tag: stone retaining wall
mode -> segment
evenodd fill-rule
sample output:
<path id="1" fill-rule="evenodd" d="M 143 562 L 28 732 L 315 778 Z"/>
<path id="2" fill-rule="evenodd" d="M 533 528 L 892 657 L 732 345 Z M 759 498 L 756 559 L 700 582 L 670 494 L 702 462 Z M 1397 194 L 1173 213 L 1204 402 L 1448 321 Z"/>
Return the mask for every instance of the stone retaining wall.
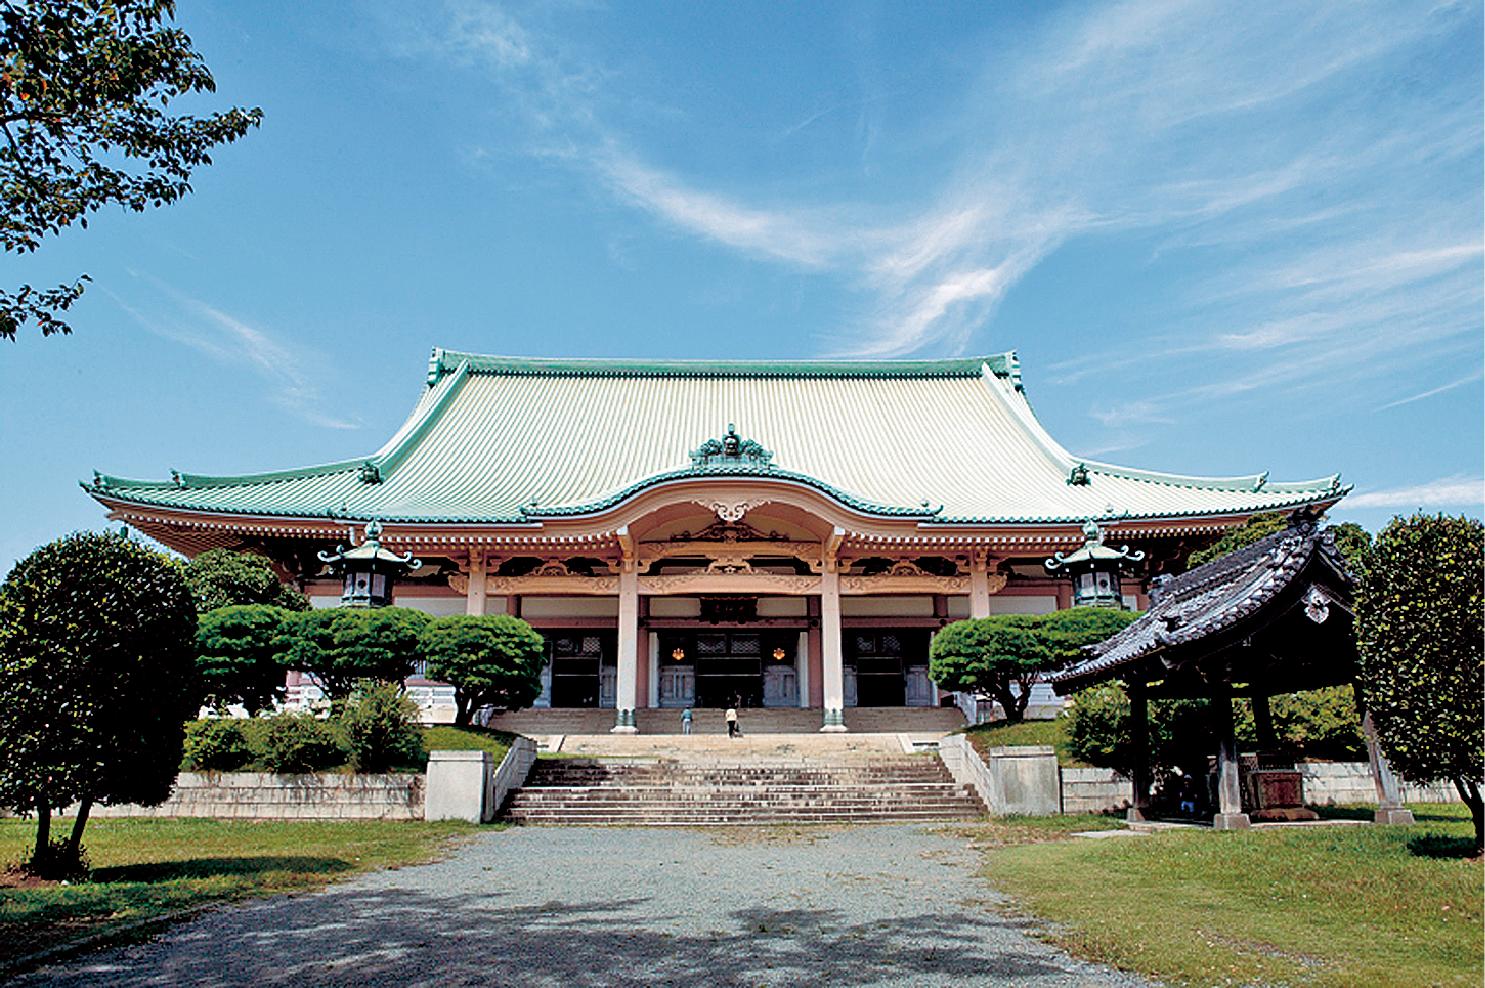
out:
<path id="1" fill-rule="evenodd" d="M 1061 775 L 1062 812 L 1067 814 L 1100 813 L 1125 809 L 1133 802 L 1132 781 L 1115 770 L 1106 768 L 1082 768 L 1062 767 Z"/>
<path id="2" fill-rule="evenodd" d="M 181 772 L 171 797 L 157 808 L 128 805 L 92 807 L 92 817 L 196 817 L 282 820 L 293 819 L 360 819 L 423 820 L 425 776 L 421 774 L 329 774 L 277 775 L 265 773 L 203 773 Z"/>
<path id="3" fill-rule="evenodd" d="M 1377 803 L 1377 794 L 1367 762 L 1306 762 L 1298 765 L 1303 781 L 1306 803 L 1321 805 Z M 1445 803 L 1460 802 L 1458 794 L 1451 784 L 1418 786 L 1402 783 L 1403 803 Z"/>

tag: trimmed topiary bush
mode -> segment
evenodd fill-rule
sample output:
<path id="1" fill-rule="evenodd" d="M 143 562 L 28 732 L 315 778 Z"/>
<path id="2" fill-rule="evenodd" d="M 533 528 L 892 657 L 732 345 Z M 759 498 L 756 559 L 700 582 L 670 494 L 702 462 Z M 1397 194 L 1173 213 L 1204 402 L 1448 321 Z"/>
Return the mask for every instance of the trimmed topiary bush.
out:
<path id="1" fill-rule="evenodd" d="M 283 774 L 297 774 L 324 770 L 343 764 L 346 758 L 346 751 L 340 738 L 330 724 L 307 714 L 280 714 L 268 720 L 259 759 L 268 771 Z"/>
<path id="2" fill-rule="evenodd" d="M 360 772 L 385 772 L 395 767 L 416 767 L 426 761 L 427 754 L 418 720 L 418 707 L 395 685 L 365 681 L 348 703 L 341 719 L 353 770 Z"/>
<path id="3" fill-rule="evenodd" d="M 204 771 L 235 771 L 254 759 L 254 752 L 242 725 L 233 719 L 205 719 L 187 724 L 185 742 L 185 757 L 193 769 Z"/>

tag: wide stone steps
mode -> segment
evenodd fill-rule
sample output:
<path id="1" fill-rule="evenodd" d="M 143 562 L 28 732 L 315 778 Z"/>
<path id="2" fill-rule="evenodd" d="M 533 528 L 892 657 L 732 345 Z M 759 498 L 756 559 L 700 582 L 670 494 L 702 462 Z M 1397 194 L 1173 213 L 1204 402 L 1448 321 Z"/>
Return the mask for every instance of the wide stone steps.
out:
<path id="1" fill-rule="evenodd" d="M 811 757 L 772 758 L 760 764 L 742 758 L 726 763 L 703 753 L 700 764 L 678 759 L 643 761 L 543 758 L 534 765 L 526 784 L 512 793 L 504 818 L 516 823 L 592 825 L 744 825 L 796 823 L 910 822 L 971 819 L 983 815 L 984 808 L 966 787 L 956 785 L 937 755 L 872 755 L 863 761 L 832 763 L 842 755 L 826 751 Z"/>

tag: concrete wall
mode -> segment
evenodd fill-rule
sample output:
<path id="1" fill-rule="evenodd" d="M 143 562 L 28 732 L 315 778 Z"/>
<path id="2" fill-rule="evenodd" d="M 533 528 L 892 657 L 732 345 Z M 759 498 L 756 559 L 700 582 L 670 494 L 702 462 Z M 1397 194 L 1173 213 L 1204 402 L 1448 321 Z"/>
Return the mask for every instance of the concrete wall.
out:
<path id="1" fill-rule="evenodd" d="M 424 817 L 425 777 L 421 774 L 329 774 L 277 775 L 265 773 L 180 773 L 172 797 L 159 807 L 127 805 L 92 807 L 92 817 L 198 817 L 264 819 L 371 819 L 416 820 Z"/>
<path id="2" fill-rule="evenodd" d="M 1306 802 L 1315 805 L 1366 804 L 1377 803 L 1377 795 L 1367 762 L 1308 762 L 1299 764 Z M 1403 784 L 1403 803 L 1445 803 L 1460 802 L 1458 794 L 1451 784 L 1420 786 Z"/>
<path id="3" fill-rule="evenodd" d="M 951 735 L 940 741 L 940 755 L 957 783 L 972 786 L 993 815 L 1048 815 L 1060 812 L 1061 795 L 1055 750 L 1049 746 L 1028 746 L 993 748 L 984 759 L 964 735 Z"/>

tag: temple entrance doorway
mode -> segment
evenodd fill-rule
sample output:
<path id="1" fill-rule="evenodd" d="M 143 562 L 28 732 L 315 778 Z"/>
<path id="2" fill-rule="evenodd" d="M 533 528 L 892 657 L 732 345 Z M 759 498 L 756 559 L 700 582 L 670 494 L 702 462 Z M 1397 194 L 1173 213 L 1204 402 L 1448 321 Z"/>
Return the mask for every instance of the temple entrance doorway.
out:
<path id="1" fill-rule="evenodd" d="M 614 707 L 616 695 L 615 639 L 612 633 L 589 631 L 543 631 L 547 643 L 548 665 L 544 680 L 549 683 L 547 696 L 550 707 Z"/>
<path id="2" fill-rule="evenodd" d="M 690 706 L 724 708 L 737 703 L 744 707 L 796 707 L 799 701 L 797 660 L 798 632 L 700 631 L 670 633 L 660 638 L 658 698 L 661 708 Z"/>
<path id="3" fill-rule="evenodd" d="M 933 688 L 928 677 L 927 659 L 929 636 L 927 631 L 920 629 L 860 629 L 845 635 L 845 702 L 849 706 L 934 706 Z"/>

